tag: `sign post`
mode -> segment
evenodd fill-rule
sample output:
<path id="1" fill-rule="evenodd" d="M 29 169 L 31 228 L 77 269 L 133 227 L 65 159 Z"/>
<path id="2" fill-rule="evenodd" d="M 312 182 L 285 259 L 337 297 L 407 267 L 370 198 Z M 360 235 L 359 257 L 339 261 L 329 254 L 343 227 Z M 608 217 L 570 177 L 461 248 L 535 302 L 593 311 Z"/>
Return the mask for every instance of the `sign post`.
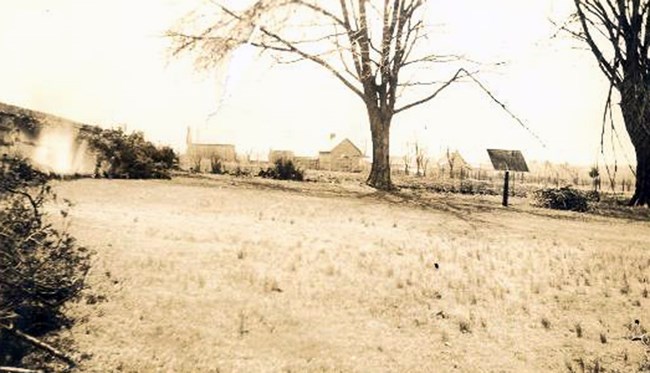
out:
<path id="1" fill-rule="evenodd" d="M 505 171 L 503 194 L 502 205 L 506 207 L 508 206 L 509 185 L 509 171 Z"/>
<path id="2" fill-rule="evenodd" d="M 518 172 L 530 172 L 521 151 L 517 150 L 510 150 L 488 149 L 487 151 L 490 157 L 492 163 L 495 170 L 505 171 L 503 193 L 502 205 L 508 207 L 509 183 L 509 171 Z"/>

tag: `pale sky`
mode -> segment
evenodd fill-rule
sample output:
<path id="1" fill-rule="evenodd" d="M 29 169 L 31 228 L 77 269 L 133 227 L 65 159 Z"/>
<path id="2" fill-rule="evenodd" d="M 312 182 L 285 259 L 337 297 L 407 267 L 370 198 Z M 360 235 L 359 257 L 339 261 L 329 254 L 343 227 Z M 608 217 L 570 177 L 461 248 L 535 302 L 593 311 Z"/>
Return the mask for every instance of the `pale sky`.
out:
<path id="1" fill-rule="evenodd" d="M 297 154 L 314 155 L 330 147 L 329 133 L 336 133 L 336 141 L 348 137 L 370 154 L 369 126 L 360 100 L 319 67 L 309 63 L 275 66 L 248 49 L 240 50 L 229 65 L 212 72 L 196 72 L 190 59 L 169 59 L 169 41 L 160 35 L 195 5 L 191 0 L 2 0 L 0 14 L 0 101 L 107 127 L 125 122 L 130 130 L 143 130 L 149 139 L 183 150 L 187 126 L 192 126 L 197 142 L 235 143 L 238 152 L 267 153 L 269 149 L 293 149 Z M 486 148 L 522 149 L 527 159 L 592 165 L 598 158 L 602 111 L 608 87 L 589 52 L 575 48 L 580 45 L 566 37 L 550 40 L 555 30 L 548 18 L 563 21 L 571 10 L 571 0 L 453 0 L 431 0 L 428 10 L 439 33 L 431 42 L 462 53 L 473 59 L 486 62 L 507 61 L 506 66 L 485 69 L 479 77 L 548 145 L 544 148 L 475 86 L 467 82 L 451 87 L 432 102 L 395 117 L 391 137 L 392 153 L 399 155 L 417 138 L 432 156 L 441 155 L 447 147 L 458 150 L 472 163 L 487 162 Z M 629 141 L 621 123 L 618 127 L 629 153 Z M 443 78 L 451 73 L 443 70 L 436 77 Z M 625 163 L 625 158 L 619 154 L 619 163 Z"/>

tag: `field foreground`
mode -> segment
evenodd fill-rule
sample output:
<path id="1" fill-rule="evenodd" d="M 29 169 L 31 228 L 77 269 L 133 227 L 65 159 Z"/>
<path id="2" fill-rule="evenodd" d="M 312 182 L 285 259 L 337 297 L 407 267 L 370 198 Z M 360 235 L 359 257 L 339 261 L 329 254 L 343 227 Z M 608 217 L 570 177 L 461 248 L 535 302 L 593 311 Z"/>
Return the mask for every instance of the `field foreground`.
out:
<path id="1" fill-rule="evenodd" d="M 498 198 L 427 194 L 381 194 L 361 185 L 334 185 L 248 180 L 219 177 L 210 180 L 182 178 L 166 181 L 77 180 L 56 184 L 58 196 L 72 200 L 70 230 L 80 243 L 98 252 L 89 279 L 94 295 L 70 307 L 69 312 L 80 320 L 69 332 L 80 350 L 90 356 L 82 365 L 82 371 L 170 372 L 341 371 L 469 372 L 576 371 L 598 367 L 607 371 L 637 371 L 646 358 L 646 346 L 627 338 L 650 324 L 650 223 L 536 209 L 519 199 L 511 209 L 500 208 Z"/>

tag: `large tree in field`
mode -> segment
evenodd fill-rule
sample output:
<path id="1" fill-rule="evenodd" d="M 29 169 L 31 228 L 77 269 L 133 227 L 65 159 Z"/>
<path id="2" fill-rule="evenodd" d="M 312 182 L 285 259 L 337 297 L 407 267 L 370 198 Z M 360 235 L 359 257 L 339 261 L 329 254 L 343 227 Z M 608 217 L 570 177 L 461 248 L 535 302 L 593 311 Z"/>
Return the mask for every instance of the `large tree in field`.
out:
<path id="1" fill-rule="evenodd" d="M 308 60 L 322 67 L 363 101 L 369 119 L 373 148 L 373 161 L 367 184 L 379 189 L 391 189 L 389 153 L 389 140 L 391 124 L 396 115 L 433 99 L 441 91 L 455 81 L 467 77 L 474 79 L 466 69 L 448 71 L 448 77 L 441 81 L 423 79 L 422 73 L 436 64 L 457 60 L 452 56 L 441 56 L 427 52 L 425 17 L 425 0 L 257 0 L 252 5 L 236 10 L 214 0 L 212 4 L 214 12 L 209 16 L 202 12 L 192 20 L 186 20 L 166 34 L 174 40 L 173 53 L 194 52 L 200 66 L 208 68 L 224 60 L 241 45 L 250 45 L 272 53 L 278 58 L 287 57 L 290 62 Z"/>
<path id="2" fill-rule="evenodd" d="M 580 31 L 572 33 L 586 43 L 595 57 L 600 68 L 610 82 L 610 87 L 607 110 L 611 110 L 611 101 L 612 89 L 616 89 L 620 95 L 620 105 L 626 129 L 634 146 L 637 160 L 636 175 L 636 189 L 629 205 L 650 206 L 650 58 L 649 54 L 650 42 L 650 0 L 575 0 L 577 20 L 580 25 Z"/>

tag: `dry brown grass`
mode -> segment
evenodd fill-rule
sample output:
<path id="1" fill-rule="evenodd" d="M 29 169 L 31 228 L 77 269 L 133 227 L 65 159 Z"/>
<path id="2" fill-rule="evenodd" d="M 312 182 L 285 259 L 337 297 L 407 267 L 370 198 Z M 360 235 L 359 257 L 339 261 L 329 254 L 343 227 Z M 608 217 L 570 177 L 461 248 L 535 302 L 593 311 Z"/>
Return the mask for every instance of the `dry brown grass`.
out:
<path id="1" fill-rule="evenodd" d="M 57 184 L 58 194 L 74 201 L 71 232 L 84 244 L 98 252 L 90 282 L 108 301 L 75 304 L 68 312 L 84 320 L 70 331 L 82 350 L 92 355 L 83 365 L 83 371 L 167 372 L 334 371 L 488 372 L 497 371 L 579 371 L 580 367 L 624 371 L 636 370 L 644 360 L 644 345 L 627 339 L 633 320 L 649 326 L 650 224 L 643 222 L 533 209 L 523 200 L 515 199 L 513 208 L 501 209 L 498 198 L 404 193 L 386 195 L 354 183 L 331 184 L 244 180 L 216 176 L 211 180 L 179 178 L 169 182 L 82 180 Z"/>

